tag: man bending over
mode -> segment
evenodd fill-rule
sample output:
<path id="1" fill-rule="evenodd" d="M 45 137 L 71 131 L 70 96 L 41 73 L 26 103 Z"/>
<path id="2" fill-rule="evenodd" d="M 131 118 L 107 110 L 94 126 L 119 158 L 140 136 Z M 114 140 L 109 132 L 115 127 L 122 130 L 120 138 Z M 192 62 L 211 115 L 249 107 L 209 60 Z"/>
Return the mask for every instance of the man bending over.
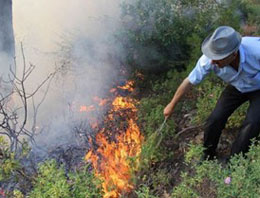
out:
<path id="1" fill-rule="evenodd" d="M 217 102 L 215 108 L 208 118 L 205 125 L 204 137 L 205 157 L 212 160 L 214 157 L 221 133 L 229 117 L 239 106 L 247 101 L 250 103 L 245 119 L 239 132 L 231 148 L 231 155 L 232 155 L 242 152 L 244 153 L 248 151 L 250 144 L 250 140 L 253 138 L 258 137 L 260 130 L 260 37 L 242 37 L 239 33 L 229 26 L 220 26 L 210 35 L 203 41 L 201 48 L 203 54 L 198 61 L 195 67 L 188 76 L 181 84 L 174 95 L 170 103 L 164 108 L 164 116 L 169 117 L 174 110 L 176 105 L 183 95 L 190 90 L 192 86 L 200 83 L 208 73 L 213 72 L 224 81 L 228 84 L 227 85 Z"/>

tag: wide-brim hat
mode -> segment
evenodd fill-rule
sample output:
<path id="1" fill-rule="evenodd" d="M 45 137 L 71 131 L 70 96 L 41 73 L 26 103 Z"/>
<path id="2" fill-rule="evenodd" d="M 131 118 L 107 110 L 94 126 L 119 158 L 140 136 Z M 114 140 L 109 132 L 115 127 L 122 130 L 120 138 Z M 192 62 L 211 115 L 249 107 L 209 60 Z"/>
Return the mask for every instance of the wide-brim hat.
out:
<path id="1" fill-rule="evenodd" d="M 201 50 L 204 55 L 213 60 L 220 60 L 225 58 L 234 52 L 239 48 L 241 41 L 241 35 L 231 27 L 227 26 L 220 26 L 210 35 L 204 40 L 201 46 Z"/>

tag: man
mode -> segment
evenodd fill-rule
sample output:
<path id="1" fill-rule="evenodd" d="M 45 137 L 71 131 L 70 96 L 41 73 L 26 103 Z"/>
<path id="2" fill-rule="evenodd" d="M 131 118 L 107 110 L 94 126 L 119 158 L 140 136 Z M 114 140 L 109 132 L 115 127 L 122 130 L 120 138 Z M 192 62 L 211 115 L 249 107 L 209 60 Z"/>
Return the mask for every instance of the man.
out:
<path id="1" fill-rule="evenodd" d="M 229 116 L 242 104 L 248 100 L 250 103 L 245 119 L 239 132 L 232 146 L 231 155 L 232 155 L 242 152 L 244 153 L 248 151 L 251 139 L 258 136 L 260 131 L 260 37 L 245 37 L 241 38 L 240 34 L 230 27 L 226 26 L 220 26 L 210 35 L 203 41 L 201 48 L 203 54 L 198 61 L 196 66 L 186 79 L 180 85 L 170 103 L 164 108 L 164 115 L 166 118 L 170 116 L 174 110 L 175 106 L 185 93 L 190 90 L 192 86 L 200 83 L 208 73 L 213 72 L 228 84 L 219 98 L 215 108 L 207 120 L 205 125 L 204 138 L 205 156 L 210 159 L 214 158 L 221 132 L 225 125 Z"/>

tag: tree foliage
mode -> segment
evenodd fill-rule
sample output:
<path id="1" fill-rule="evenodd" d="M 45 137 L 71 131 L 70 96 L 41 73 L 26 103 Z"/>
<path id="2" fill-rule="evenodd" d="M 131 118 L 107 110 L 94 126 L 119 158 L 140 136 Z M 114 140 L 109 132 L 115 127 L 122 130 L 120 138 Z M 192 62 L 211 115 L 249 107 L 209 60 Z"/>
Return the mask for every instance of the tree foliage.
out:
<path id="1" fill-rule="evenodd" d="M 189 38 L 194 34 L 196 34 L 203 38 L 212 30 L 217 26 L 224 23 L 235 26 L 235 21 L 236 15 L 228 5 L 220 3 L 214 0 L 210 0 L 204 1 L 200 0 L 192 1 L 188 0 L 184 1 L 180 0 L 164 0 L 160 1 L 152 0 L 136 0 L 129 3 L 122 4 L 122 19 L 124 23 L 124 26 L 119 37 L 127 49 L 128 64 L 147 71 L 164 71 L 173 68 L 182 71 L 190 58 L 193 44 Z"/>

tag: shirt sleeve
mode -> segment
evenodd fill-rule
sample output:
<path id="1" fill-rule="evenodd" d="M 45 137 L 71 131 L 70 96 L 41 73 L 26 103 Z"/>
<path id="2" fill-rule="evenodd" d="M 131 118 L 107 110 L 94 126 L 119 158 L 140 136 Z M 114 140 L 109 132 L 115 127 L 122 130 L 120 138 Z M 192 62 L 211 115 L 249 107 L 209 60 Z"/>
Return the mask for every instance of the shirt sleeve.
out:
<path id="1" fill-rule="evenodd" d="M 260 69 L 260 37 L 243 37 L 242 40 L 241 44 L 244 50 L 243 49 L 245 57 L 245 61 L 250 63 L 255 69 L 259 71 Z"/>
<path id="2" fill-rule="evenodd" d="M 211 60 L 204 55 L 202 55 L 200 59 L 198 61 L 195 67 L 191 72 L 188 77 L 189 80 L 191 84 L 196 85 L 200 83 L 206 76 L 208 74 L 212 71 L 212 69 Z"/>

